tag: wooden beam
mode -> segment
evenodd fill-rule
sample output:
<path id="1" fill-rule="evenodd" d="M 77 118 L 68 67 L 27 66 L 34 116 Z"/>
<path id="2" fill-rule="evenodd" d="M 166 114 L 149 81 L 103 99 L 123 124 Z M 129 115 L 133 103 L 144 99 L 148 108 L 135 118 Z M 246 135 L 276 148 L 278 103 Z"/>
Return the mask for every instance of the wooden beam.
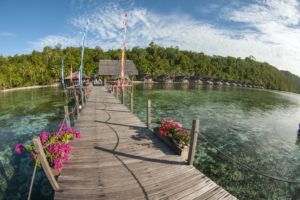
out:
<path id="1" fill-rule="evenodd" d="M 35 146 L 38 158 L 40 161 L 42 167 L 54 191 L 55 189 L 55 191 L 59 190 L 59 186 L 52 172 L 43 149 L 41 142 L 39 137 L 34 137 L 33 140 L 34 146 Z"/>
<path id="2" fill-rule="evenodd" d="M 133 94 L 131 91 L 130 96 L 130 110 L 132 114 L 133 112 Z"/>
<path id="3" fill-rule="evenodd" d="M 70 121 L 69 115 L 68 106 L 64 106 L 65 116 L 67 126 L 70 127 L 71 126 Z"/>
<path id="4" fill-rule="evenodd" d="M 76 107 L 77 119 L 80 115 L 79 110 L 79 106 L 78 97 L 76 94 L 75 99 L 76 102 L 75 107 Z"/>
<path id="5" fill-rule="evenodd" d="M 151 101 L 152 100 L 148 99 L 147 106 L 147 128 L 150 129 L 151 125 Z"/>
<path id="6" fill-rule="evenodd" d="M 194 119 L 192 123 L 192 127 L 190 139 L 190 144 L 188 158 L 188 163 L 189 165 L 193 165 L 194 159 L 195 154 L 196 150 L 198 136 L 199 126 L 199 118 L 195 118 L 197 119 Z"/>

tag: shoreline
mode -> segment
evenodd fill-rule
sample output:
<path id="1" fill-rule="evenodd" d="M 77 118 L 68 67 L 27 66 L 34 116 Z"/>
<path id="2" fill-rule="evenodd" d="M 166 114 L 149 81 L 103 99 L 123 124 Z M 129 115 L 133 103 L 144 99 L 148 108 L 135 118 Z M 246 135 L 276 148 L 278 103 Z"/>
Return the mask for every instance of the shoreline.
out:
<path id="1" fill-rule="evenodd" d="M 24 87 L 20 87 L 5 89 L 0 90 L 1 93 L 3 93 L 22 90 L 36 89 L 40 88 L 55 87 L 59 87 L 59 83 L 54 83 L 56 84 L 46 85 L 37 85 Z"/>

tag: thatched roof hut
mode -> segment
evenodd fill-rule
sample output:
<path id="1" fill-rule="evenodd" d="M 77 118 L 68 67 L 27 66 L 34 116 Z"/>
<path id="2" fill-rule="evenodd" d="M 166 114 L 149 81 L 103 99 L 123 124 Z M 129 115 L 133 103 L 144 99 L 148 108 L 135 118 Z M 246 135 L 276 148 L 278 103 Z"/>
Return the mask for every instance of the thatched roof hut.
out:
<path id="1" fill-rule="evenodd" d="M 72 74 L 72 80 L 78 80 L 79 78 L 79 72 L 77 71 L 73 73 Z M 88 78 L 90 77 L 85 74 L 83 74 L 82 77 L 82 79 L 90 79 Z M 65 80 L 70 80 L 71 79 L 71 75 L 70 75 L 66 77 Z"/>
<path id="2" fill-rule="evenodd" d="M 104 76 L 108 75 L 109 76 L 119 76 L 121 73 L 121 60 L 100 60 L 99 63 L 99 75 Z M 138 75 L 138 71 L 135 66 L 135 65 L 132 60 L 127 60 L 125 61 L 124 74 L 126 76 L 133 76 Z"/>

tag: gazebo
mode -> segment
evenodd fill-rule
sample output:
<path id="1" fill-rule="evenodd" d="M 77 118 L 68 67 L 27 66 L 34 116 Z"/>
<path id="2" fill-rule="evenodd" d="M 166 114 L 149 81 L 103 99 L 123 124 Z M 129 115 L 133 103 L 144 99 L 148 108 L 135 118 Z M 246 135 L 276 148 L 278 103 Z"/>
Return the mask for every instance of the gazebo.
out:
<path id="1" fill-rule="evenodd" d="M 100 60 L 99 63 L 99 74 L 103 79 L 104 77 L 105 76 L 109 76 L 108 77 L 117 79 L 120 78 L 121 72 L 121 60 Z M 134 62 L 131 60 L 126 60 L 125 63 L 124 74 L 125 78 L 133 79 L 132 78 L 133 76 L 137 76 L 138 75 L 138 71 L 135 66 Z"/>

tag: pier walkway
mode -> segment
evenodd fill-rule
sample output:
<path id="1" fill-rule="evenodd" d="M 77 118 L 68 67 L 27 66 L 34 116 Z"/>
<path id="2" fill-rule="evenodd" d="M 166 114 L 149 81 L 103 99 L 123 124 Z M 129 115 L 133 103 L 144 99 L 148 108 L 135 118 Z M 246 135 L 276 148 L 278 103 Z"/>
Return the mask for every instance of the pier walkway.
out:
<path id="1" fill-rule="evenodd" d="M 110 93 L 106 91 L 105 87 L 92 87 L 92 91 L 83 110 L 80 114 L 80 118 L 76 123 L 75 128 L 81 132 L 81 139 L 72 141 L 73 150 L 70 161 L 66 163 L 58 181 L 60 188 L 55 194 L 54 199 L 58 200 L 67 199 L 73 200 L 80 199 L 117 199 L 124 200 L 147 199 L 211 199 L 215 200 L 220 199 L 237 199 L 231 195 L 195 168 L 186 164 L 184 160 L 170 150 L 146 128 L 146 125 L 142 122 L 123 105 Z"/>

